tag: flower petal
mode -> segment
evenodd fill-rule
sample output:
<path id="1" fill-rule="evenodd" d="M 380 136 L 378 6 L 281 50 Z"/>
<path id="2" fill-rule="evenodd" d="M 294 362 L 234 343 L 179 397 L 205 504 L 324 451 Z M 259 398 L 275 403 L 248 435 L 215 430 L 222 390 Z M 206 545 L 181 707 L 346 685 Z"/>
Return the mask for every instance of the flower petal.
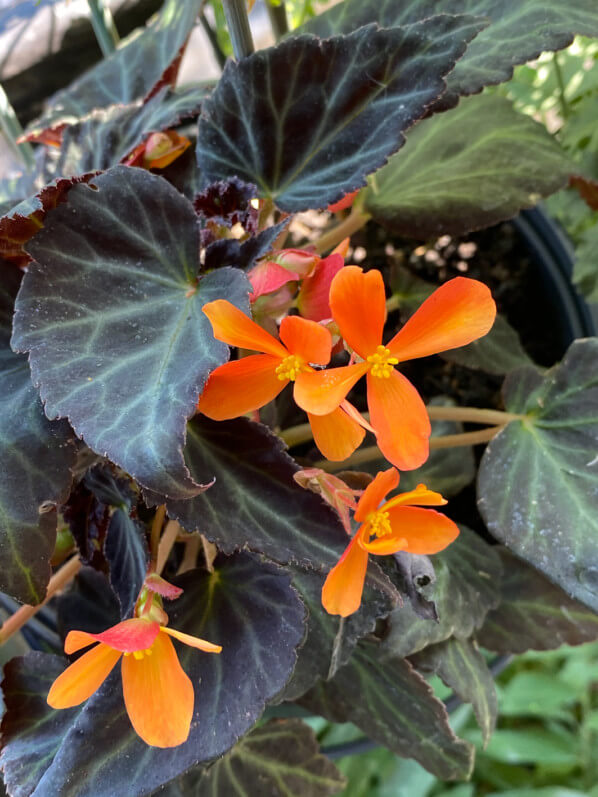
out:
<path id="1" fill-rule="evenodd" d="M 300 373 L 295 381 L 294 392 L 294 398 L 297 404 L 307 412 L 320 415 L 327 415 L 339 406 L 358 379 L 366 373 L 369 367 L 367 363 L 359 363 L 357 364 L 308 373 Z"/>
<path id="2" fill-rule="evenodd" d="M 344 266 L 344 257 L 340 254 L 333 253 L 318 263 L 312 275 L 303 280 L 297 299 L 297 307 L 302 317 L 316 321 L 321 321 L 332 317 L 329 299 L 331 282 L 334 277 Z"/>
<path id="3" fill-rule="evenodd" d="M 346 266 L 337 273 L 332 282 L 330 290 L 330 305 L 333 317 L 339 327 L 342 336 L 348 345 L 364 359 L 371 355 L 382 342 L 383 329 L 386 316 L 385 294 L 382 274 L 375 269 L 365 273 L 358 266 Z"/>
<path id="4" fill-rule="evenodd" d="M 218 339 L 230 345 L 266 353 L 276 357 L 284 358 L 288 353 L 282 344 L 231 303 L 226 300 L 215 300 L 204 305 L 202 309 L 209 319 L 212 325 L 214 336 Z"/>
<path id="5" fill-rule="evenodd" d="M 457 277 L 440 286 L 421 306 L 387 345 L 393 355 L 401 361 L 422 357 L 465 345 L 485 335 L 492 327 L 496 314 L 496 306 L 489 289 L 485 284 L 473 279 Z"/>
<path id="6" fill-rule="evenodd" d="M 356 521 L 361 522 L 365 521 L 368 515 L 372 512 L 376 510 L 384 499 L 387 493 L 396 488 L 399 483 L 399 474 L 396 468 L 393 467 L 385 471 L 377 473 L 374 479 L 366 488 L 358 503 L 354 517 Z"/>
<path id="7" fill-rule="evenodd" d="M 339 406 L 357 423 L 365 430 L 375 434 L 375 431 L 369 423 L 354 406 L 348 400 L 344 400 Z"/>
<path id="8" fill-rule="evenodd" d="M 379 378 L 368 374 L 367 381 L 368 406 L 370 411 L 370 422 L 376 431 L 378 446 L 386 459 L 401 470 L 412 470 L 422 465 L 429 456 L 429 437 L 431 433 L 431 427 L 426 409 L 417 391 L 403 375 L 394 370 L 389 378 Z"/>
<path id="9" fill-rule="evenodd" d="M 446 516 L 433 510 L 407 506 L 396 506 L 389 509 L 389 520 L 392 530 L 392 534 L 376 539 L 369 543 L 361 542 L 364 549 L 375 554 L 385 554 L 394 553 L 400 550 L 406 550 L 410 553 L 417 554 L 433 554 L 443 550 L 456 539 L 459 533 L 457 525 Z"/>
<path id="10" fill-rule="evenodd" d="M 261 296 L 274 292 L 289 282 L 299 280 L 299 276 L 273 261 L 267 261 L 259 264 L 249 271 L 247 275 L 252 285 L 253 291 L 249 296 L 251 303 Z"/>
<path id="11" fill-rule="evenodd" d="M 140 618 L 133 618 L 122 622 L 97 635 L 80 631 L 72 631 L 67 635 L 64 648 L 67 653 L 73 653 L 95 641 L 101 642 L 118 651 L 129 652 L 150 648 L 156 637 L 160 627 L 157 622 Z"/>
<path id="12" fill-rule="evenodd" d="M 329 330 L 319 324 L 297 316 L 287 316 L 282 321 L 279 330 L 280 338 L 290 353 L 297 355 L 304 359 L 306 363 L 314 363 L 326 366 L 330 359 L 332 344 L 332 338 Z"/>
<path id="13" fill-rule="evenodd" d="M 248 356 L 235 361 L 231 361 L 215 369 L 211 374 L 204 390 L 199 399 L 197 407 L 200 412 L 217 421 L 240 417 L 246 413 L 263 407 L 278 395 L 289 380 L 279 380 L 275 369 L 282 361 L 269 355 L 261 354 Z"/>
<path id="14" fill-rule="evenodd" d="M 222 650 L 222 646 L 214 644 L 202 639 L 185 633 L 180 631 L 162 626 L 159 631 L 167 634 L 172 637 L 187 645 L 198 649 L 208 653 L 220 653 Z"/>
<path id="15" fill-rule="evenodd" d="M 78 705 L 89 698 L 101 685 L 108 676 L 122 655 L 120 651 L 103 644 L 99 644 L 91 650 L 85 653 L 65 670 L 53 683 L 47 697 L 48 704 L 55 709 L 64 709 Z"/>
<path id="16" fill-rule="evenodd" d="M 172 642 L 168 635 L 159 633 L 151 649 L 151 655 L 145 655 L 140 660 L 132 656 L 124 657 L 122 663 L 123 694 L 126 708 L 132 724 L 137 734 L 149 745 L 163 748 L 176 746 L 186 741 L 188 737 L 194 707 L 194 693 L 191 681 L 182 669 Z"/>
<path id="17" fill-rule="evenodd" d="M 357 611 L 360 607 L 368 560 L 368 554 L 358 543 L 358 534 L 352 539 L 339 561 L 329 573 L 322 588 L 322 605 L 328 613 L 346 617 Z"/>
<path id="18" fill-rule="evenodd" d="M 326 459 L 333 461 L 341 461 L 348 458 L 362 442 L 366 431 L 339 407 L 331 413 L 326 415 L 316 415 L 308 413 L 308 419 L 311 426 L 315 444 Z"/>
<path id="19" fill-rule="evenodd" d="M 429 490 L 425 484 L 419 484 L 415 490 L 402 493 L 394 497 L 384 504 L 382 508 L 385 511 L 394 506 L 404 506 L 408 505 L 425 506 L 435 506 L 448 504 L 446 500 L 440 493 Z"/>

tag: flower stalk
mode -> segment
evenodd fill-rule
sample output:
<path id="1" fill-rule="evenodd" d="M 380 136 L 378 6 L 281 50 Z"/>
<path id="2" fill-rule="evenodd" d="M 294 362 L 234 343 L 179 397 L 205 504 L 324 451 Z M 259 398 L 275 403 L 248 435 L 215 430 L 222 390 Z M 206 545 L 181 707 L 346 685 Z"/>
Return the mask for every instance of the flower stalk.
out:
<path id="1" fill-rule="evenodd" d="M 248 19 L 246 4 L 246 0 L 223 0 L 223 4 L 227 25 L 233 48 L 235 58 L 239 60 L 250 55 L 254 52 L 254 45 Z"/>

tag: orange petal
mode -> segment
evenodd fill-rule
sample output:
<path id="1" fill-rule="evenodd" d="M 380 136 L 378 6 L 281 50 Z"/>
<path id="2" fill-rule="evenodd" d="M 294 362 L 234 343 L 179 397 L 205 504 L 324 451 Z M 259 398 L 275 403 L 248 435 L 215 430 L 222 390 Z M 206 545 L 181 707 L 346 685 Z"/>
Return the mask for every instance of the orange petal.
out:
<path id="1" fill-rule="evenodd" d="M 122 622 L 98 634 L 92 634 L 80 631 L 70 631 L 66 638 L 64 648 L 67 654 L 73 653 L 95 641 L 103 643 L 118 651 L 125 652 L 131 652 L 137 650 L 141 650 L 151 647 L 159 631 L 160 626 L 157 622 L 139 618 L 133 618 Z"/>
<path id="2" fill-rule="evenodd" d="M 230 345 L 266 353 L 279 358 L 285 358 L 288 353 L 282 344 L 231 303 L 226 300 L 216 300 L 204 305 L 202 309 L 209 319 L 212 325 L 214 336 L 218 339 Z"/>
<path id="3" fill-rule="evenodd" d="M 361 443 L 365 435 L 365 430 L 358 424 L 345 412 L 339 407 L 331 413 L 326 415 L 316 415 L 308 413 L 308 417 L 311 427 L 315 444 L 326 459 L 333 461 L 341 461 L 349 457 Z"/>
<path id="4" fill-rule="evenodd" d="M 414 554 L 434 554 L 444 549 L 455 540 L 459 533 L 457 525 L 446 516 L 433 510 L 407 506 L 396 506 L 389 509 L 389 519 L 392 530 L 392 534 L 362 544 L 364 549 L 375 554 L 388 554 L 402 549 Z"/>
<path id="5" fill-rule="evenodd" d="M 328 415 L 339 406 L 358 379 L 366 373 L 369 367 L 367 363 L 358 364 L 309 373 L 300 373 L 295 381 L 294 398 L 297 404 L 307 412 L 320 415 Z"/>
<path id="6" fill-rule="evenodd" d="M 377 509 L 385 497 L 387 493 L 396 488 L 399 483 L 399 473 L 394 467 L 385 471 L 377 473 L 374 479 L 366 488 L 358 503 L 356 511 L 354 516 L 356 521 L 361 522 L 365 521 L 368 515 Z"/>
<path id="7" fill-rule="evenodd" d="M 358 266 L 346 266 L 338 272 L 331 283 L 330 294 L 330 305 L 333 317 L 339 327 L 342 336 L 348 345 L 364 359 L 371 355 L 382 342 L 383 327 L 386 317 L 385 294 L 382 274 L 375 269 L 365 273 Z"/>
<path id="8" fill-rule="evenodd" d="M 422 465 L 429 456 L 429 437 L 431 433 L 431 427 L 426 409 L 417 391 L 403 375 L 394 370 L 389 378 L 374 377 L 368 373 L 367 382 L 368 405 L 370 412 L 370 421 L 376 432 L 378 446 L 386 459 L 401 470 L 412 470 Z"/>
<path id="9" fill-rule="evenodd" d="M 322 588 L 322 603 L 325 610 L 330 614 L 336 614 L 346 617 L 357 611 L 360 607 L 368 560 L 368 554 L 358 543 L 358 534 L 352 539 L 339 561 L 329 573 Z"/>
<path id="10" fill-rule="evenodd" d="M 330 359 L 332 344 L 331 334 L 327 329 L 319 324 L 297 316 L 287 316 L 282 320 L 279 331 L 281 340 L 290 352 L 302 358 L 305 362 L 326 365 Z"/>
<path id="11" fill-rule="evenodd" d="M 194 707 L 194 693 L 191 681 L 182 669 L 172 642 L 167 634 L 159 633 L 151 649 L 151 655 L 145 655 L 140 660 L 132 656 L 124 657 L 122 663 L 123 694 L 126 708 L 132 724 L 137 734 L 149 745 L 163 748 L 176 746 L 186 741 L 188 737 Z"/>
<path id="12" fill-rule="evenodd" d="M 207 641 L 171 628 L 161 626 L 160 631 L 169 635 L 187 645 L 198 649 L 208 653 L 220 653 L 223 648 L 219 645 L 214 644 Z"/>
<path id="13" fill-rule="evenodd" d="M 394 506 L 416 505 L 421 506 L 434 506 L 447 504 L 447 502 L 440 493 L 429 490 L 424 484 L 419 484 L 415 490 L 402 493 L 394 497 L 384 504 L 382 508 L 385 511 Z"/>
<path id="14" fill-rule="evenodd" d="M 55 709 L 69 708 L 78 705 L 89 698 L 101 685 L 108 676 L 122 655 L 120 651 L 100 643 L 91 650 L 85 653 L 65 670 L 53 683 L 47 697 L 48 704 Z"/>
<path id="15" fill-rule="evenodd" d="M 354 406 L 348 400 L 344 400 L 339 406 L 358 424 L 365 430 L 375 434 L 375 431 L 369 423 Z"/>
<path id="16" fill-rule="evenodd" d="M 496 314 L 496 306 L 489 289 L 485 284 L 473 279 L 457 277 L 439 287 L 421 306 L 387 345 L 393 355 L 403 361 L 429 355 L 465 345 L 485 335 L 492 327 Z"/>
<path id="17" fill-rule="evenodd" d="M 276 369 L 281 360 L 268 355 L 259 354 L 226 363 L 213 371 L 204 390 L 199 399 L 197 407 L 200 412 L 217 421 L 240 417 L 246 413 L 263 407 L 278 395 L 289 380 L 278 380 Z"/>

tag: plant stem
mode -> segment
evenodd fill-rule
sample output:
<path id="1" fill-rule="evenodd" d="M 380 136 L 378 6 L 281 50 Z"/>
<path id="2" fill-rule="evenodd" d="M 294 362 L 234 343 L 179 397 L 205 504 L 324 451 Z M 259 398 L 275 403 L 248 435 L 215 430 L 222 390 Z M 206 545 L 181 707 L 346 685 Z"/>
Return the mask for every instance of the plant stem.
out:
<path id="1" fill-rule="evenodd" d="M 353 208 L 349 215 L 335 227 L 323 235 L 315 244 L 316 253 L 321 254 L 332 249 L 345 238 L 349 237 L 363 227 L 372 218 L 369 214 L 358 208 Z"/>
<path id="2" fill-rule="evenodd" d="M 226 61 L 226 56 L 221 48 L 216 34 L 202 11 L 199 15 L 200 23 L 210 43 L 215 57 L 220 69 L 223 69 Z"/>
<path id="3" fill-rule="evenodd" d="M 46 596 L 43 602 L 36 606 L 26 605 L 21 606 L 14 614 L 5 621 L 0 630 L 0 644 L 4 644 L 9 638 L 23 627 L 54 595 L 65 587 L 75 576 L 81 568 L 81 562 L 78 555 L 73 557 L 61 568 L 52 576 L 49 582 Z"/>
<path id="4" fill-rule="evenodd" d="M 35 170 L 36 164 L 33 149 L 27 141 L 17 145 L 17 139 L 23 134 L 23 130 L 12 106 L 2 86 L 0 84 L 0 130 L 14 155 L 24 166 L 28 170 Z"/>
<path id="5" fill-rule="evenodd" d="M 254 52 L 254 48 L 253 41 L 248 19 L 246 4 L 246 0 L 223 0 L 223 6 L 235 57 L 238 60 L 248 56 Z"/>
<path id="6" fill-rule="evenodd" d="M 179 523 L 173 520 L 169 520 L 165 528 L 159 544 L 156 560 L 156 568 L 155 572 L 160 576 L 181 530 Z"/>
<path id="7" fill-rule="evenodd" d="M 164 504 L 157 507 L 152 523 L 150 539 L 150 553 L 151 561 L 154 565 L 157 563 L 161 532 L 164 522 L 166 510 L 165 504 Z"/>
<path id="8" fill-rule="evenodd" d="M 467 446 L 488 442 L 505 426 L 501 425 L 486 428 L 478 431 L 430 438 L 430 450 L 444 448 Z M 340 462 L 333 462 L 326 460 L 321 460 L 313 464 L 314 468 L 319 468 L 327 472 L 335 472 L 384 458 L 377 446 L 371 446 L 357 450 L 350 458 Z"/>
<path id="9" fill-rule="evenodd" d="M 88 0 L 88 4 L 91 12 L 91 21 L 96 38 L 105 58 L 115 51 L 120 39 L 112 14 L 109 8 L 104 5 L 104 0 Z"/>
<path id="10" fill-rule="evenodd" d="M 473 423 L 490 424 L 501 426 L 515 420 L 520 420 L 522 416 L 496 410 L 482 409 L 470 407 L 446 407 L 434 405 L 426 407 L 430 420 L 442 420 Z M 289 448 L 312 439 L 313 436 L 309 422 L 289 428 L 278 433 Z M 362 415 L 369 421 L 369 412 Z"/>
<path id="11" fill-rule="evenodd" d="M 271 0 L 265 0 L 265 2 L 271 25 L 275 38 L 278 40 L 284 36 L 289 30 L 284 0 L 280 0 L 279 4 L 275 6 Z"/>
<path id="12" fill-rule="evenodd" d="M 559 101 L 562 115 L 564 120 L 569 117 L 569 107 L 565 95 L 565 88 L 563 75 L 558 58 L 558 54 L 554 51 L 553 56 L 553 63 L 555 71 L 555 74 L 559 91 Z"/>

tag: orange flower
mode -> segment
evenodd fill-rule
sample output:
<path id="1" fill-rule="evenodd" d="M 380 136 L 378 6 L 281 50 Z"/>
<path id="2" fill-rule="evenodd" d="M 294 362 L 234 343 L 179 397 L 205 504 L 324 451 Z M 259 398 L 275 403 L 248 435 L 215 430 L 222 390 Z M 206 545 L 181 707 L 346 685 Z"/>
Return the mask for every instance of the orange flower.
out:
<path id="1" fill-rule="evenodd" d="M 441 513 L 420 507 L 446 504 L 446 500 L 438 493 L 431 491 L 422 483 L 414 490 L 400 494 L 381 504 L 388 492 L 399 485 L 399 474 L 395 467 L 377 474 L 374 480 L 367 487 L 357 505 L 354 517 L 361 524 L 336 566 L 329 572 L 322 590 L 322 604 L 327 612 L 345 617 L 357 611 L 360 607 L 369 553 L 380 555 L 391 554 L 403 550 L 416 554 L 434 554 L 446 548 L 460 533 L 454 522 Z"/>
<path id="2" fill-rule="evenodd" d="M 486 334 L 492 326 L 497 311 L 488 287 L 475 280 L 461 277 L 451 280 L 440 287 L 427 299 L 388 344 L 383 345 L 382 336 L 386 315 L 384 285 L 381 273 L 375 270 L 364 273 L 360 267 L 346 266 L 333 278 L 330 291 L 330 304 L 333 317 L 344 339 L 362 361 L 343 367 L 311 373 L 301 373 L 296 382 L 294 395 L 297 403 L 310 414 L 326 415 L 339 406 L 358 379 L 367 373 L 367 397 L 371 424 L 376 433 L 379 448 L 389 461 L 405 471 L 419 467 L 428 458 L 431 428 L 425 407 L 416 389 L 395 367 L 401 362 L 462 346 Z"/>
<path id="3" fill-rule="evenodd" d="M 231 345 L 260 352 L 222 365 L 213 371 L 198 402 L 198 410 L 214 420 L 225 420 L 238 417 L 262 407 L 274 399 L 290 381 L 295 382 L 299 374 L 314 372 L 310 363 L 326 365 L 330 358 L 332 340 L 329 331 L 317 323 L 295 316 L 285 317 L 280 326 L 280 340 L 276 339 L 228 301 L 217 300 L 204 305 L 203 310 L 210 320 L 216 338 Z M 349 456 L 361 442 L 365 433 L 357 420 L 358 412 L 347 402 L 340 402 L 329 414 L 314 416 L 308 415 L 316 444 L 328 459 L 341 460 Z"/>
<path id="4" fill-rule="evenodd" d="M 152 133 L 146 141 L 136 147 L 124 161 L 126 165 L 143 167 L 147 169 L 156 168 L 164 168 L 169 165 L 177 158 L 184 153 L 191 144 L 189 139 L 173 130 Z"/>
<path id="5" fill-rule="evenodd" d="M 101 685 L 124 654 L 121 667 L 124 700 L 128 715 L 137 734 L 149 745 L 163 748 L 177 746 L 188 739 L 194 704 L 194 694 L 192 682 L 182 669 L 170 637 L 208 653 L 220 653 L 220 646 L 166 627 L 150 617 L 139 617 L 124 621 L 97 635 L 81 631 L 70 631 L 66 638 L 64 649 L 67 654 L 72 654 L 93 643 L 99 643 L 74 662 L 54 681 L 47 698 L 48 705 L 56 709 L 68 708 L 78 705 L 89 698 Z"/>

